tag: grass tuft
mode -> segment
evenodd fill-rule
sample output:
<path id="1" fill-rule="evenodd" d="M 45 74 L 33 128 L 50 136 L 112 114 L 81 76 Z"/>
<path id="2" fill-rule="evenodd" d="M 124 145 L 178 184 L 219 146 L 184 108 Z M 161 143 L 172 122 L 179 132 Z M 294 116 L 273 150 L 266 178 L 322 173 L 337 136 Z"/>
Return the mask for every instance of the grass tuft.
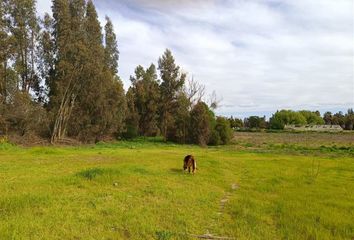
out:
<path id="1" fill-rule="evenodd" d="M 159 240 L 168 240 L 173 239 L 174 235 L 174 234 L 168 231 L 162 230 L 164 231 L 157 231 L 156 234 L 156 239 Z"/>
<path id="2" fill-rule="evenodd" d="M 100 176 L 108 175 L 112 175 L 117 172 L 112 169 L 96 168 L 90 168 L 92 169 L 88 169 L 78 172 L 76 175 L 89 180 L 93 180 Z"/>

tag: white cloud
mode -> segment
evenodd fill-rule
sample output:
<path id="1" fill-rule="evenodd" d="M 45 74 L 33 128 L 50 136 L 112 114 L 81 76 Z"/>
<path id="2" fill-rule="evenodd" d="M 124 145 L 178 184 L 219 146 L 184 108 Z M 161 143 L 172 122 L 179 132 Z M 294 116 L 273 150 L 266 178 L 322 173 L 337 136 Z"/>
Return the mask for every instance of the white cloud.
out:
<path id="1" fill-rule="evenodd" d="M 179 1 L 145 0 L 120 1 L 96 0 L 95 3 L 102 20 L 106 14 L 113 20 L 119 40 L 120 58 L 120 73 L 128 87 L 128 80 L 138 63 L 147 66 L 152 62 L 156 63 L 165 48 L 170 48 L 174 53 L 177 63 L 197 80 L 205 84 L 210 92 L 214 90 L 223 98 L 223 106 L 218 111 L 225 114 L 248 112 L 274 111 L 281 108 L 321 108 L 342 109 L 354 107 L 354 46 L 353 1 L 349 0 L 282 0 L 254 0 L 250 1 L 238 0 Z M 48 9 L 49 1 L 39 0 L 39 9 Z"/>

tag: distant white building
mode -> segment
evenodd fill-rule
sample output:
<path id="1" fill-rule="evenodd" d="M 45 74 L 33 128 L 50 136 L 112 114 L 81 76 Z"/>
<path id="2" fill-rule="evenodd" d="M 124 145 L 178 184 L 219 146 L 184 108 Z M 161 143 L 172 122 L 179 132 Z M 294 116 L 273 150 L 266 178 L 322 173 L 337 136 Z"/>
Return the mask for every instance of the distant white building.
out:
<path id="1" fill-rule="evenodd" d="M 284 129 L 286 130 L 305 131 L 309 131 L 328 132 L 339 132 L 343 131 L 343 130 L 340 125 L 305 125 L 301 126 L 291 125 L 285 125 Z"/>

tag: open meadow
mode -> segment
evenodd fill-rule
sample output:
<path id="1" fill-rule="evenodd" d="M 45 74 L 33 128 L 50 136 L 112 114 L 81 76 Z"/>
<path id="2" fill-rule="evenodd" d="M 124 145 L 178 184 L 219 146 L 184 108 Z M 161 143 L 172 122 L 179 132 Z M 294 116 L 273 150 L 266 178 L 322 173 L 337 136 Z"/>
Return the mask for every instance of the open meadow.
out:
<path id="1" fill-rule="evenodd" d="M 337 134 L 317 133 L 236 133 L 234 143 L 227 146 L 202 148 L 197 146 L 163 143 L 157 139 L 143 139 L 85 146 L 54 147 L 50 146 L 23 148 L 4 143 L 0 145 L 0 239 L 190 239 L 194 239 L 196 235 L 210 235 L 235 239 L 354 239 L 354 134 L 346 133 Z M 195 176 L 182 172 L 183 156 L 194 153 L 198 163 L 198 170 Z"/>

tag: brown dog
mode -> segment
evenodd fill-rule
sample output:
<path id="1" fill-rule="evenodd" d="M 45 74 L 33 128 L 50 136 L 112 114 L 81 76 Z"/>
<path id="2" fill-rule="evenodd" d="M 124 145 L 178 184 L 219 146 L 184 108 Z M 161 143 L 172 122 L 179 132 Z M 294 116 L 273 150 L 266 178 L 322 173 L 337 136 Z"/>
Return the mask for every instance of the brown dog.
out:
<path id="1" fill-rule="evenodd" d="M 192 155 L 188 155 L 184 158 L 184 162 L 183 169 L 186 170 L 188 169 L 189 174 L 190 173 L 192 168 L 192 171 L 193 175 L 196 171 L 197 170 L 196 161 Z"/>

